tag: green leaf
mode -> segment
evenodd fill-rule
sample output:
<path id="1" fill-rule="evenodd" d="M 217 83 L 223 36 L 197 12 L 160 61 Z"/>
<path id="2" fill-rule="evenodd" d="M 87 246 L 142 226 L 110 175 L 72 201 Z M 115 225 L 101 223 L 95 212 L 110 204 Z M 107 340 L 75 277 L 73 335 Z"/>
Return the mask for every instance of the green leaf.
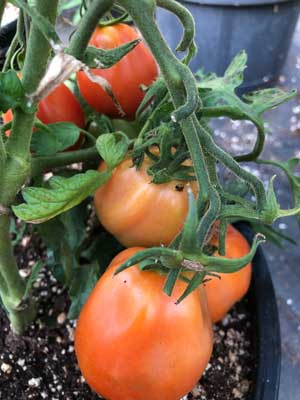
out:
<path id="1" fill-rule="evenodd" d="M 271 89 L 266 89 L 252 92 L 247 94 L 243 96 L 243 99 L 253 107 L 258 114 L 261 114 L 268 110 L 273 108 L 293 98 L 297 95 L 297 90 L 292 90 L 288 92 L 282 90 L 278 88 L 269 88 Z"/>
<path id="2" fill-rule="evenodd" d="M 98 151 L 110 170 L 114 169 L 125 157 L 128 151 L 129 144 L 129 140 L 127 136 L 121 132 L 117 132 L 113 134 L 109 133 L 101 135 L 97 140 L 96 145 Z M 120 136 L 120 139 L 117 143 L 116 136 Z"/>
<path id="3" fill-rule="evenodd" d="M 21 82 L 18 77 L 15 71 L 10 70 L 6 72 L 0 73 L 0 110 L 4 112 L 10 109 L 13 109 L 20 106 L 24 103 L 25 94 L 24 89 Z"/>
<path id="4" fill-rule="evenodd" d="M 76 143 L 80 136 L 80 128 L 75 125 L 76 124 L 65 122 L 60 122 L 47 125 L 46 124 L 44 128 L 42 127 L 35 131 L 32 137 L 31 148 L 37 156 L 45 156 L 52 155 L 67 149 Z"/>
<path id="5" fill-rule="evenodd" d="M 277 176 L 273 176 L 270 180 L 269 185 L 267 192 L 266 199 L 266 208 L 263 210 L 262 215 L 263 221 L 266 223 L 272 224 L 277 218 L 279 214 L 280 207 L 277 201 L 276 192 L 275 194 L 274 187 L 274 181 L 276 177 Z"/>
<path id="6" fill-rule="evenodd" d="M 224 75 L 224 79 L 234 87 L 234 88 L 239 86 L 243 83 L 244 75 L 244 70 L 246 69 L 247 65 L 247 58 L 248 58 L 246 53 L 243 49 L 235 56 L 231 63 L 226 70 Z"/>
<path id="7" fill-rule="evenodd" d="M 15 246 L 19 244 L 23 238 L 27 229 L 28 229 L 28 225 L 22 221 L 21 220 L 21 224 L 17 226 L 16 224 L 16 220 L 15 218 L 11 218 L 10 221 L 10 233 L 12 236 L 12 245 Z"/>
<path id="8" fill-rule="evenodd" d="M 39 260 L 33 265 L 32 269 L 31 274 L 28 279 L 26 283 L 25 292 L 24 297 L 26 298 L 29 296 L 32 289 L 33 285 L 37 279 L 39 274 L 41 270 L 45 265 L 44 261 Z"/>
<path id="9" fill-rule="evenodd" d="M 87 172 L 75 175 L 70 178 L 66 178 L 55 176 L 49 180 L 49 188 L 28 187 L 24 189 L 23 196 L 26 202 L 20 205 L 13 206 L 13 211 L 17 217 L 28 222 L 35 223 L 40 223 L 48 220 L 68 210 L 81 203 L 87 197 L 93 193 L 110 178 L 111 172 L 107 170 L 100 173 L 92 169 Z"/>
<path id="10" fill-rule="evenodd" d="M 299 243 L 296 241 L 291 237 L 285 234 L 281 231 L 277 229 L 274 227 L 260 223 L 250 222 L 251 226 L 255 232 L 263 234 L 266 237 L 267 241 L 271 242 L 277 246 L 283 248 L 284 246 L 284 242 L 287 241 L 293 245 L 297 245 Z"/>
<path id="11" fill-rule="evenodd" d="M 243 72 L 246 66 L 247 58 L 245 52 L 240 52 L 234 59 L 226 71 L 224 77 L 218 77 L 214 74 L 205 74 L 200 70 L 196 75 L 199 79 L 197 84 L 203 107 L 200 112 L 200 116 L 205 118 L 228 117 L 234 120 L 248 120 L 255 124 L 258 130 L 258 138 L 252 153 L 240 157 L 241 160 L 257 158 L 261 152 L 263 147 L 265 131 L 264 122 L 262 118 L 262 113 L 292 98 L 296 95 L 296 91 L 286 92 L 276 89 L 268 89 L 254 92 L 241 98 L 235 93 L 236 89 L 243 81 Z"/>
<path id="12" fill-rule="evenodd" d="M 85 259 L 89 262 L 91 262 L 94 260 L 98 260 L 101 272 L 104 272 L 106 268 L 109 264 L 113 257 L 118 253 L 123 250 L 122 245 L 111 235 L 108 232 L 104 231 L 96 234 L 91 243 L 85 250 L 81 252 L 81 257 Z"/>
<path id="13" fill-rule="evenodd" d="M 70 285 L 76 273 L 76 269 L 79 265 L 81 259 L 82 247 L 87 237 L 86 222 L 89 216 L 89 212 L 87 206 L 88 202 L 84 200 L 81 204 L 51 220 L 37 226 L 37 230 L 40 236 L 47 247 L 47 253 L 48 257 L 47 264 L 58 281 L 65 285 Z"/>
<path id="14" fill-rule="evenodd" d="M 55 30 L 55 28 L 50 22 L 47 18 L 43 17 L 40 13 L 37 12 L 35 8 L 30 6 L 23 0 L 10 0 L 11 3 L 17 7 L 21 8 L 23 11 L 25 13 L 31 18 L 32 22 L 40 31 L 45 37 L 48 41 L 52 41 L 55 43 L 60 43 L 60 40 Z"/>
<path id="15" fill-rule="evenodd" d="M 91 68 L 101 68 L 103 69 L 111 67 L 119 61 L 138 45 L 141 41 L 141 39 L 136 39 L 126 43 L 118 47 L 112 49 L 106 50 L 92 46 L 88 46 L 83 59 L 84 63 L 88 65 Z"/>
<path id="16" fill-rule="evenodd" d="M 69 290 L 69 295 L 72 302 L 68 314 L 68 318 L 72 319 L 76 319 L 78 317 L 81 310 L 91 292 L 95 286 L 99 278 L 100 274 L 99 270 L 99 266 L 97 262 L 93 262 L 92 264 L 78 267 L 75 274 Z"/>

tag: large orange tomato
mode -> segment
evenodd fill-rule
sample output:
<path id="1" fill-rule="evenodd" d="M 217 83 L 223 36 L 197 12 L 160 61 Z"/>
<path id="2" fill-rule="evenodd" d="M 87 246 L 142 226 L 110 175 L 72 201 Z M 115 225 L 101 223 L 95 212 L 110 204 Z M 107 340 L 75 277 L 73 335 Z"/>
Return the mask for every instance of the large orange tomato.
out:
<path id="1" fill-rule="evenodd" d="M 150 159 L 146 157 L 140 169 L 138 170 L 132 166 L 132 159 L 125 159 L 114 171 L 111 179 L 103 186 L 96 191 L 94 198 L 95 207 L 99 219 L 103 226 L 110 232 L 126 247 L 133 246 L 144 246 L 146 247 L 157 246 L 161 244 L 168 245 L 180 231 L 182 228 L 188 212 L 188 203 L 187 182 L 175 181 L 162 184 L 157 184 L 151 183 L 151 178 L 147 173 L 147 169 L 151 164 Z M 197 189 L 197 185 L 194 181 L 189 184 L 196 195 Z M 106 164 L 102 163 L 99 169 L 104 169 Z"/>
<path id="2" fill-rule="evenodd" d="M 247 264 L 244 268 L 237 272 L 227 274 L 223 273 L 219 274 L 220 278 L 213 277 L 210 281 L 205 284 L 205 288 L 210 314 L 214 323 L 222 319 L 236 302 L 242 299 L 242 298 L 247 292 L 250 285 L 252 268 L 251 264 Z M 229 225 L 228 224 L 225 247 L 225 256 L 229 258 L 239 258 L 245 256 L 250 250 L 249 244 L 242 234 L 237 231 L 233 226 Z M 214 245 L 218 245 L 217 236 L 216 234 L 212 239 L 211 243 Z"/>
<path id="3" fill-rule="evenodd" d="M 84 114 L 80 104 L 73 93 L 71 91 L 65 84 L 61 84 L 53 90 L 49 95 L 40 101 L 38 105 L 37 116 L 38 119 L 45 124 L 48 124 L 62 122 L 72 122 L 80 128 L 84 128 L 85 123 L 84 118 Z M 11 110 L 9 110 L 3 114 L 3 120 L 5 124 L 13 120 L 13 114 Z M 72 150 L 78 148 L 82 142 L 82 138 L 80 138 L 76 144 L 67 150 Z M 6 134 L 9 135 L 10 131 L 7 131 Z"/>
<path id="4" fill-rule="evenodd" d="M 75 349 L 80 369 L 88 384 L 99 394 L 110 400 L 178 400 L 194 387 L 206 367 L 212 352 L 212 337 L 211 324 L 207 309 L 205 295 L 202 288 L 193 292 L 177 306 L 176 301 L 186 287 L 186 283 L 177 280 L 172 296 L 168 297 L 163 291 L 165 276 L 153 271 L 141 271 L 136 265 L 115 276 L 113 275 L 119 265 L 142 248 L 131 248 L 122 252 L 114 259 L 105 273 L 101 278 L 85 304 L 79 318 L 75 338 Z"/>
<path id="5" fill-rule="evenodd" d="M 136 47 L 112 67 L 107 69 L 92 69 L 92 74 L 105 78 L 111 85 L 113 92 L 120 104 L 124 112 L 127 119 L 134 119 L 136 111 L 144 95 L 140 85 L 148 86 L 154 81 L 158 75 L 158 68 L 154 58 L 144 43 L 139 43 Z M 80 91 L 87 103 L 96 111 L 107 115 L 113 118 L 119 118 L 120 114 L 112 100 L 109 96 L 98 84 L 94 83 L 88 78 L 84 72 L 78 72 L 77 79 Z M 133 28 L 123 23 L 120 23 L 115 25 L 106 27 L 98 27 L 95 31 L 90 41 L 90 45 L 104 49 L 111 49 L 117 47 L 140 37 L 137 31 Z"/>

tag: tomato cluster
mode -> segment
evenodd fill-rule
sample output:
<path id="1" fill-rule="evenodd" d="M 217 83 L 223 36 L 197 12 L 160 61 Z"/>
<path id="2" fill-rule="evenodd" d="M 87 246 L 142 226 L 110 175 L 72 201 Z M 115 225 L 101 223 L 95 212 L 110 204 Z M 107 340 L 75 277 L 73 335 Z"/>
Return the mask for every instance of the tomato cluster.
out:
<path id="1" fill-rule="evenodd" d="M 132 161 L 129 156 L 115 168 L 109 181 L 96 191 L 94 198 L 96 212 L 102 225 L 128 248 L 115 257 L 87 300 L 79 318 L 76 333 L 75 348 L 80 368 L 89 385 L 99 394 L 111 400 L 161 400 L 178 400 L 193 388 L 206 367 L 212 352 L 212 334 L 211 321 L 216 322 L 222 319 L 234 304 L 244 296 L 250 284 L 251 272 L 250 264 L 238 272 L 213 277 L 177 305 L 176 301 L 188 285 L 185 281 L 177 280 L 171 296 L 167 296 L 163 291 L 166 276 L 156 271 L 142 270 L 136 265 L 116 275 L 117 268 L 130 257 L 145 247 L 169 245 L 183 227 L 188 211 L 188 184 L 196 197 L 199 190 L 197 182 L 173 181 L 161 184 L 153 184 L 147 171 L 153 161 L 146 155 L 139 169 L 132 166 Z M 132 119 L 143 96 L 140 85 L 149 85 L 157 76 L 157 67 L 149 51 L 143 44 L 139 45 L 111 69 L 93 71 L 109 81 L 128 119 Z M 96 110 L 112 117 L 118 117 L 117 108 L 107 94 L 82 72 L 77 75 L 80 90 L 87 103 Z M 120 24 L 114 27 L 97 29 L 92 38 L 91 44 L 104 48 L 110 48 L 137 37 L 137 33 L 126 25 Z M 249 252 L 249 244 L 234 227 L 228 225 L 226 234 L 225 257 L 238 259 Z M 218 247 L 217 224 L 209 244 Z M 136 68 L 136 59 L 143 63 L 143 68 Z M 99 168 L 100 172 L 108 167 L 103 161 Z"/>
<path id="2" fill-rule="evenodd" d="M 188 211 L 188 182 L 173 181 L 157 185 L 152 183 L 147 171 L 152 162 L 146 155 L 140 169 L 132 167 L 132 160 L 127 158 L 113 170 L 111 179 L 95 193 L 94 202 L 98 217 L 103 226 L 128 248 L 114 258 L 94 289 L 83 308 L 77 325 L 75 347 L 80 368 L 89 385 L 98 393 L 111 400 L 178 400 L 193 388 L 206 367 L 212 353 L 212 332 L 211 321 L 216 322 L 222 319 L 234 304 L 244 296 L 249 287 L 251 276 L 251 264 L 238 272 L 229 274 L 222 273 L 208 281 L 190 294 L 180 303 L 175 302 L 188 286 L 184 280 L 177 280 L 171 296 L 167 296 L 163 291 L 166 275 L 150 270 L 142 270 L 136 265 L 116 275 L 117 268 L 130 257 L 145 247 L 169 245 L 183 227 Z M 152 55 L 144 43 L 139 43 L 136 48 L 109 69 L 95 69 L 91 72 L 106 79 L 125 114 L 126 119 L 132 120 L 144 95 L 142 85 L 149 86 L 158 76 L 158 67 Z M 84 128 L 84 114 L 78 101 L 66 85 L 62 84 L 38 104 L 37 118 L 45 124 L 60 122 L 72 122 L 80 128 Z M 85 72 L 77 72 L 77 82 L 82 96 L 93 109 L 112 118 L 119 118 L 119 111 L 111 98 L 99 85 L 91 81 Z M 136 30 L 125 24 L 117 24 L 112 26 L 96 28 L 89 44 L 104 49 L 111 49 L 139 37 Z M 229 225 L 226 230 L 225 257 L 238 259 L 249 252 L 249 244 L 236 229 Z M 210 242 L 211 246 L 218 246 L 217 225 Z M 196 182 L 189 182 L 195 197 L 200 189 Z M 13 115 L 9 110 L 3 117 L 5 122 L 12 121 Z M 106 166 L 104 161 L 98 169 L 103 170 Z M 80 147 L 81 140 L 72 149 Z"/>

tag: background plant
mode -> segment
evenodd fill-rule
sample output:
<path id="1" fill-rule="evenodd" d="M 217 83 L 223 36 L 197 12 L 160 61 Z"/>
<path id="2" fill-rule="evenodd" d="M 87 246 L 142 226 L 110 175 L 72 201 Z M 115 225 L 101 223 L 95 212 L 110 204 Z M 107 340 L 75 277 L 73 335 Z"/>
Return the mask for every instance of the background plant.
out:
<path id="1" fill-rule="evenodd" d="M 220 220 L 219 239 L 219 253 L 224 254 L 226 224 L 240 219 L 250 221 L 260 228 L 271 225 L 277 218 L 299 214 L 299 189 L 298 178 L 294 171 L 300 161 L 295 159 L 274 165 L 285 171 L 291 186 L 295 207 L 289 210 L 281 210 L 273 187 L 273 177 L 267 189 L 260 179 L 243 169 L 241 162 L 271 163 L 259 158 L 264 147 L 265 133 L 262 113 L 295 96 L 295 92 L 285 93 L 278 89 L 267 89 L 238 97 L 234 90 L 243 82 L 243 71 L 246 65 L 246 55 L 242 52 L 234 59 L 223 77 L 200 73 L 194 77 L 187 65 L 195 53 L 194 23 L 190 13 L 174 0 L 98 0 L 81 2 L 81 15 L 76 29 L 67 46 L 63 46 L 55 29 L 55 21 L 59 7 L 64 6 L 63 2 L 13 0 L 9 2 L 20 8 L 17 32 L 8 52 L 6 62 L 0 76 L 0 108 L 3 113 L 12 108 L 14 115 L 13 122 L 1 126 L 0 145 L 0 295 L 15 332 L 21 333 L 36 316 L 36 304 L 31 295 L 31 286 L 41 267 L 41 263 L 36 264 L 28 281 L 24 282 L 19 275 L 10 234 L 12 212 L 24 222 L 38 224 L 37 229 L 44 239 L 48 249 L 49 262 L 54 274 L 68 287 L 72 303 L 69 317 L 75 317 L 106 263 L 99 265 L 98 251 L 105 242 L 107 258 L 118 246 L 110 236 L 111 252 L 107 250 L 107 242 L 98 237 L 91 243 L 84 223 L 88 218 L 86 200 L 95 190 L 109 179 L 113 170 L 129 152 L 138 169 L 146 153 L 154 162 L 149 172 L 156 185 L 173 179 L 198 180 L 200 189 L 198 199 L 190 198 L 190 211 L 183 231 L 168 248 L 153 248 L 137 254 L 120 269 L 126 268 L 138 261 L 144 261 L 144 267 L 158 268 L 167 275 L 165 290 L 170 295 L 175 282 L 187 265 L 195 271 L 181 300 L 201 283 L 211 273 L 238 270 L 251 260 L 262 237 L 257 237 L 248 256 L 235 260 L 214 257 L 208 245 L 209 234 L 214 223 Z M 100 19 L 110 20 L 112 7 L 125 16 L 129 14 L 147 42 L 160 67 L 161 76 L 148 90 L 136 116 L 141 130 L 135 140 L 129 139 L 124 132 L 115 132 L 113 123 L 105 117 L 89 113 L 87 128 L 91 128 L 97 139 L 87 130 L 86 147 L 75 151 L 61 152 L 78 140 L 80 130 L 72 124 L 66 124 L 58 129 L 45 128 L 35 117 L 38 101 L 77 71 L 101 64 L 106 68 L 114 64 L 139 43 L 135 41 L 110 51 L 98 50 L 87 45 Z M 247 119 L 257 126 L 257 139 L 252 152 L 233 157 L 216 144 L 208 121 L 221 115 L 235 120 Z M 173 55 L 157 28 L 154 17 L 156 6 L 165 8 L 177 15 L 185 30 L 177 51 L 186 53 L 181 61 Z M 231 185 L 223 181 L 220 174 L 221 167 L 232 172 L 237 184 Z M 33 127 L 42 129 L 45 140 L 33 140 Z M 94 170 L 101 157 L 106 161 L 107 169 L 101 172 Z M 55 175 L 46 181 L 42 174 L 53 169 Z M 56 142 L 55 152 L 44 144 L 51 140 Z M 74 169 L 63 168 L 73 163 L 83 163 Z M 192 159 L 193 168 L 183 165 L 188 158 Z M 159 155 L 153 153 L 153 147 L 159 148 Z M 14 69 L 21 69 L 21 80 Z M 0 12 L 6 3 L 1 1 Z M 11 129 L 9 137 L 4 134 Z"/>

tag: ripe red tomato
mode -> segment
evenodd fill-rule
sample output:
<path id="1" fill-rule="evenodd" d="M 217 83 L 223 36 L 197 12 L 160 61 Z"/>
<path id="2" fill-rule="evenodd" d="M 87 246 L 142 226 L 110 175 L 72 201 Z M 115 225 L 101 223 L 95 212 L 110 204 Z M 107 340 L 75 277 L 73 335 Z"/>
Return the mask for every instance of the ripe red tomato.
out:
<path id="1" fill-rule="evenodd" d="M 222 319 L 236 302 L 242 299 L 242 298 L 247 292 L 250 285 L 252 268 L 251 264 L 247 264 L 244 268 L 237 272 L 227 274 L 223 273 L 219 274 L 220 278 L 213 277 L 210 281 L 205 284 L 205 288 L 210 314 L 213 322 L 216 322 Z M 240 233 L 232 226 L 228 224 L 225 247 L 225 256 L 229 258 L 239 258 L 244 256 L 251 250 L 248 243 L 241 233 Z M 211 242 L 213 245 L 217 245 L 217 234 L 215 234 Z"/>
<path id="2" fill-rule="evenodd" d="M 151 160 L 146 157 L 140 169 L 133 168 L 131 159 L 124 160 L 114 171 L 111 179 L 103 186 L 96 191 L 94 198 L 94 203 L 98 217 L 103 226 L 110 232 L 126 247 L 133 246 L 144 246 L 146 247 L 157 246 L 161 244 L 168 245 L 182 229 L 188 210 L 188 203 L 187 182 L 177 181 L 161 184 L 150 183 L 152 178 L 147 174 L 147 169 L 151 164 Z M 197 189 L 197 185 L 194 181 L 189 184 L 196 195 Z M 105 163 L 101 163 L 100 169 L 105 169 Z"/>
<path id="3" fill-rule="evenodd" d="M 154 58 L 144 43 L 140 43 L 130 52 L 111 68 L 105 69 L 92 69 L 93 74 L 104 78 L 111 84 L 113 92 L 121 105 L 127 119 L 134 119 L 136 111 L 144 95 L 140 85 L 148 86 L 154 81 L 158 75 L 158 68 Z M 87 103 L 95 110 L 100 113 L 106 114 L 112 118 L 120 118 L 120 114 L 112 100 L 109 96 L 98 84 L 91 82 L 84 72 L 78 72 L 77 79 L 80 91 Z M 91 38 L 90 45 L 104 49 L 111 49 L 117 47 L 140 37 L 137 31 L 128 25 L 121 23 L 115 25 L 106 27 L 98 27 L 95 31 Z"/>
<path id="4" fill-rule="evenodd" d="M 75 338 L 75 350 L 80 368 L 88 384 L 99 394 L 111 400 L 178 400 L 194 387 L 206 367 L 212 352 L 212 331 L 203 288 L 193 292 L 177 306 L 175 302 L 186 287 L 186 283 L 177 280 L 173 294 L 169 298 L 162 290 L 166 277 L 154 271 L 140 271 L 138 266 L 134 266 L 115 276 L 113 275 L 120 264 L 142 248 L 131 248 L 122 252 L 113 260 L 105 273 L 100 279 L 83 308 L 78 321 Z"/>
<path id="5" fill-rule="evenodd" d="M 84 128 L 85 121 L 84 120 L 84 114 L 80 104 L 75 96 L 65 84 L 62 84 L 57 87 L 46 97 L 40 101 L 38 105 L 37 118 L 45 124 L 48 124 L 60 122 L 72 122 L 80 128 Z M 8 110 L 3 116 L 4 123 L 10 122 L 13 118 L 13 114 L 11 110 Z M 80 147 L 83 137 L 81 137 L 76 144 L 67 150 L 74 150 Z M 10 131 L 6 131 L 6 135 L 9 137 Z"/>

